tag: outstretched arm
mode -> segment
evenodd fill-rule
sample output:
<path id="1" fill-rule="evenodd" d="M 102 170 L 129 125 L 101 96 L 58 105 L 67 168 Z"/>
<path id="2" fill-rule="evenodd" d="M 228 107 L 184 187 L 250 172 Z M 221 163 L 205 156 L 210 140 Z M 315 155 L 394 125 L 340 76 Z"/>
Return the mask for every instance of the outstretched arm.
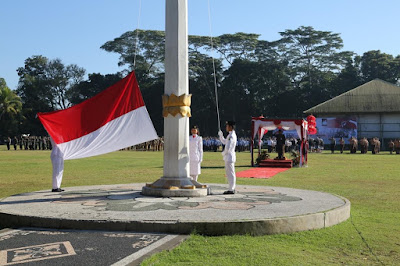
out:
<path id="1" fill-rule="evenodd" d="M 223 145 L 226 145 L 227 140 L 224 138 L 222 131 L 219 131 L 218 133 L 220 140 L 221 141 Z"/>

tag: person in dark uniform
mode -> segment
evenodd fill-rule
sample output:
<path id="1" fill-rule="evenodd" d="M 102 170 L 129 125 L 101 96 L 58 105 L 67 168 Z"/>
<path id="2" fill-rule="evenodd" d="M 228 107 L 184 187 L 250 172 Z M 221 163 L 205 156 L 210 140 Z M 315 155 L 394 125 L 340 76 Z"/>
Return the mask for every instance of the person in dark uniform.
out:
<path id="1" fill-rule="evenodd" d="M 11 140 L 11 139 L 9 136 L 6 141 L 7 150 L 10 150 Z"/>
<path id="2" fill-rule="evenodd" d="M 333 154 L 335 150 L 336 142 L 336 140 L 333 136 L 330 140 L 330 145 L 331 153 Z"/>
<path id="3" fill-rule="evenodd" d="M 17 150 L 18 140 L 18 139 L 15 135 L 12 141 L 13 147 L 14 145 L 14 150 Z"/>
<path id="4" fill-rule="evenodd" d="M 285 151 L 285 147 L 286 139 L 284 134 L 283 133 L 282 129 L 279 129 L 277 134 L 276 135 L 276 150 L 278 154 L 278 158 L 276 158 L 280 160 L 284 160 L 286 159 L 284 156 Z"/>
<path id="5" fill-rule="evenodd" d="M 20 150 L 23 150 L 23 140 L 22 136 L 21 136 L 18 141 L 19 141 Z"/>

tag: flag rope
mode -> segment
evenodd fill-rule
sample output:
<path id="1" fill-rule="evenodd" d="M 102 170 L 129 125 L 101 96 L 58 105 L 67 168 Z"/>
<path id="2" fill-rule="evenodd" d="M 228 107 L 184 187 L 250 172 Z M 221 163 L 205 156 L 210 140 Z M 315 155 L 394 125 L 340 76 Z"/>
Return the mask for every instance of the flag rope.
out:
<path id="1" fill-rule="evenodd" d="M 141 0 L 139 0 L 138 18 L 137 23 L 136 34 L 135 43 L 134 60 L 133 65 L 134 71 L 136 68 L 136 61 L 138 45 L 139 31 L 140 26 L 141 10 L 141 6 L 142 4 Z"/>
<path id="2" fill-rule="evenodd" d="M 213 55 L 211 55 L 212 59 L 213 70 L 214 84 L 215 95 L 216 105 L 216 109 L 218 122 L 218 126 L 219 132 L 221 129 L 221 125 L 219 109 L 218 92 L 217 80 L 216 73 L 215 60 Z M 208 13 L 209 29 L 210 35 L 209 33 L 210 40 L 211 50 L 213 53 L 214 49 L 212 33 L 212 24 L 211 15 L 210 0 L 208 0 Z"/>

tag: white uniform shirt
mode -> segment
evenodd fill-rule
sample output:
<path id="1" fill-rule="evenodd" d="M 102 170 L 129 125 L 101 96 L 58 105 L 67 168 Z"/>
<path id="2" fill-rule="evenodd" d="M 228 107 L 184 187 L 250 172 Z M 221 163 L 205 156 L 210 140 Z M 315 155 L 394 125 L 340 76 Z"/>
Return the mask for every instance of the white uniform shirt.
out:
<path id="1" fill-rule="evenodd" d="M 226 139 L 222 136 L 220 136 L 220 140 L 225 146 L 224 150 L 222 153 L 223 157 L 225 162 L 231 163 L 235 163 L 236 161 L 236 155 L 235 150 L 237 142 L 237 136 L 234 130 L 232 131 L 230 131 Z"/>
<path id="2" fill-rule="evenodd" d="M 197 135 L 191 135 L 189 138 L 189 149 L 190 169 L 190 175 L 197 175 L 201 174 L 201 163 L 203 159 L 203 142 L 202 137 L 201 137 Z"/>

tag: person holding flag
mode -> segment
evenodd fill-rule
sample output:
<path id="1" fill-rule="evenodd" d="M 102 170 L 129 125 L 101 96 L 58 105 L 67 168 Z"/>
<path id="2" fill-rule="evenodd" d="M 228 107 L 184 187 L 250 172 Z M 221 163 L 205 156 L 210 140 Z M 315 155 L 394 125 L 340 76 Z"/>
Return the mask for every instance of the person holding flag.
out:
<path id="1" fill-rule="evenodd" d="M 143 100 L 134 72 L 130 72 L 125 78 L 93 97 L 81 103 L 66 109 L 47 113 L 38 113 L 37 116 L 51 137 L 52 150 L 51 157 L 53 168 L 53 185 L 52 192 L 62 192 L 61 185 L 64 167 L 64 160 L 68 160 L 95 156 L 119 150 L 158 138 L 157 134 L 152 123 Z"/>

